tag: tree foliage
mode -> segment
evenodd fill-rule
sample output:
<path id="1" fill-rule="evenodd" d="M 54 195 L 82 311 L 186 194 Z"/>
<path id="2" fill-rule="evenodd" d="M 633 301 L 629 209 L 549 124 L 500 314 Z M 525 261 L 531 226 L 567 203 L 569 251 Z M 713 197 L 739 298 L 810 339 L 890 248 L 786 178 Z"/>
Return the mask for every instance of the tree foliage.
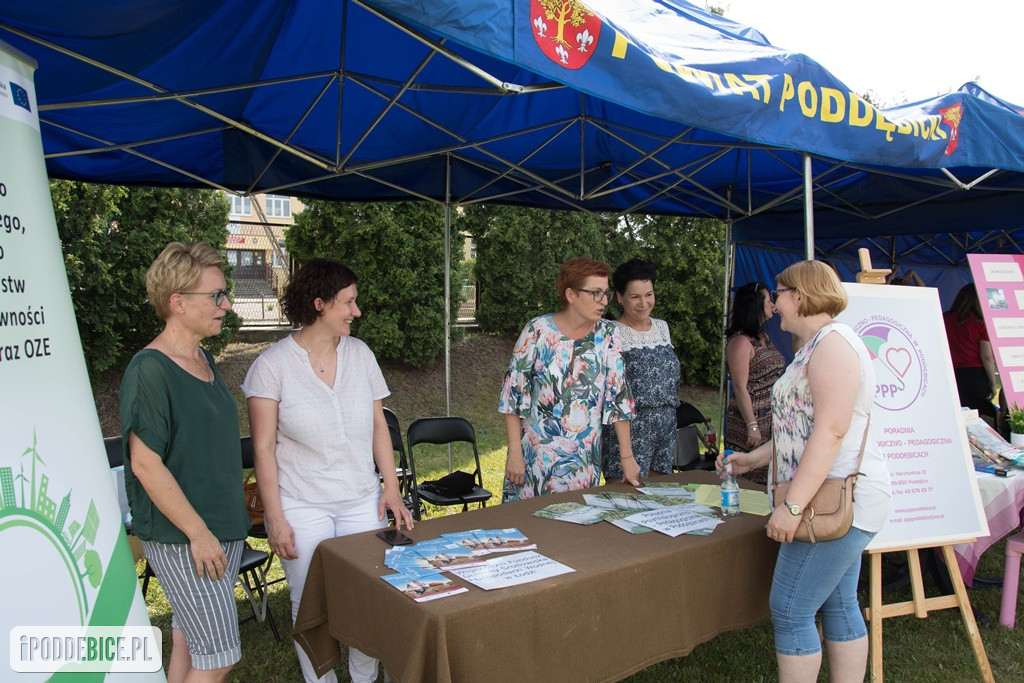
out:
<path id="1" fill-rule="evenodd" d="M 476 320 L 485 333 L 516 334 L 531 317 L 560 308 L 555 283 L 559 264 L 572 257 L 583 256 L 605 260 L 612 269 L 632 257 L 648 258 L 659 265 L 656 317 L 667 320 L 681 365 L 684 384 L 717 384 L 721 359 L 724 225 L 712 220 L 675 217 L 630 216 L 617 221 L 584 213 L 479 205 L 467 208 L 460 226 L 475 237 L 478 251 L 476 269 L 480 303 Z M 615 317 L 622 311 L 613 301 L 605 315 Z"/>
<path id="2" fill-rule="evenodd" d="M 658 264 L 655 316 L 667 320 L 676 352 L 680 360 L 683 384 L 692 385 L 717 385 L 719 381 L 722 343 L 725 231 L 724 224 L 716 220 L 665 216 L 631 216 L 624 220 L 636 236 L 639 255 Z"/>
<path id="3" fill-rule="evenodd" d="M 379 359 L 401 361 L 418 367 L 434 362 L 444 346 L 444 208 L 424 202 L 350 203 L 311 200 L 286 235 L 287 250 L 300 262 L 315 257 L 331 258 L 348 265 L 358 275 L 359 305 L 364 315 L 353 324 L 353 333 L 367 343 Z M 461 287 L 455 278 L 462 256 L 461 239 L 453 225 L 451 244 L 452 279 L 450 307 L 453 322 L 458 309 Z"/>
<path id="4" fill-rule="evenodd" d="M 98 185 L 56 180 L 50 186 L 71 294 L 88 369 L 92 376 L 112 367 L 126 365 L 132 355 L 151 341 L 164 326 L 146 299 L 144 278 L 147 267 L 170 241 L 205 241 L 223 253 L 227 230 L 228 201 L 221 193 L 209 190 L 168 189 Z M 215 354 L 225 347 L 240 325 L 240 319 L 230 311 L 219 336 L 204 340 L 204 346 Z"/>
<path id="5" fill-rule="evenodd" d="M 558 269 L 561 263 L 571 258 L 584 256 L 605 261 L 614 250 L 613 242 L 617 241 L 613 225 L 591 214 L 580 212 L 542 210 L 480 204 L 466 207 L 458 226 L 473 236 L 477 245 L 476 276 L 479 292 L 480 306 L 476 313 L 477 322 L 484 332 L 500 334 L 517 334 L 529 319 L 540 314 L 558 310 L 560 304 L 555 285 Z"/>

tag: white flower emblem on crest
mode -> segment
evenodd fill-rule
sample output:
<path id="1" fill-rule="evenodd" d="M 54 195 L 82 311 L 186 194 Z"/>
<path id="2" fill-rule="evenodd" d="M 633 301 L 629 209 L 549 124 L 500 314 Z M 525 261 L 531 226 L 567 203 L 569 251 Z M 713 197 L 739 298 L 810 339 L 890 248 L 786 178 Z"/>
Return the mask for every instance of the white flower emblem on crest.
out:
<path id="1" fill-rule="evenodd" d="M 533 23 L 537 30 L 540 37 L 546 37 L 547 24 L 543 20 L 542 16 L 538 15 L 534 20 Z"/>
<path id="2" fill-rule="evenodd" d="M 587 48 L 594 42 L 594 37 L 590 34 L 589 29 L 584 29 L 584 31 L 576 34 L 576 40 L 579 45 L 578 49 L 582 52 L 587 52 Z"/>
<path id="3" fill-rule="evenodd" d="M 568 64 L 568 58 L 569 54 L 567 50 L 560 44 L 556 47 L 555 51 L 558 55 L 562 64 Z"/>

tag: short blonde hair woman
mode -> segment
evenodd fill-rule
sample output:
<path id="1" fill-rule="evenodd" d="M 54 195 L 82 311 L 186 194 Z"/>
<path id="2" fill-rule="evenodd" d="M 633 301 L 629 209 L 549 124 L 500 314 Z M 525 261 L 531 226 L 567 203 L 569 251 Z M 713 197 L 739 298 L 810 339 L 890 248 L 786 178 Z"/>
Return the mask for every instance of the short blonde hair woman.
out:
<path id="1" fill-rule="evenodd" d="M 846 307 L 847 297 L 833 270 L 818 261 L 802 261 L 779 273 L 771 299 L 783 329 L 806 341 L 772 389 L 772 439 L 751 452 L 719 457 L 718 470 L 730 465 L 738 474 L 768 464 L 770 481 L 791 481 L 786 500 L 772 500 L 774 508 L 766 526 L 767 536 L 781 543 L 770 596 L 780 681 L 816 681 L 821 661 L 821 647 L 814 617 L 820 610 L 831 680 L 864 680 L 868 648 L 867 634 L 856 593 L 862 552 L 886 521 L 891 493 L 887 463 L 868 433 L 875 388 L 874 372 L 866 346 L 850 327 L 833 319 Z M 815 543 L 793 540 L 805 508 L 826 477 L 844 477 L 859 471 L 852 527 L 843 538 Z"/>
<path id="2" fill-rule="evenodd" d="M 148 297 L 166 326 L 159 335 L 130 361 L 120 388 L 126 488 L 136 536 L 173 609 L 172 651 L 166 674 L 171 682 L 187 679 L 223 680 L 241 655 L 234 587 L 244 542 L 250 527 L 241 487 L 242 468 L 237 404 L 216 370 L 212 356 L 198 346 L 201 339 L 218 334 L 231 303 L 219 255 L 210 245 L 170 243 L 146 271 Z"/>

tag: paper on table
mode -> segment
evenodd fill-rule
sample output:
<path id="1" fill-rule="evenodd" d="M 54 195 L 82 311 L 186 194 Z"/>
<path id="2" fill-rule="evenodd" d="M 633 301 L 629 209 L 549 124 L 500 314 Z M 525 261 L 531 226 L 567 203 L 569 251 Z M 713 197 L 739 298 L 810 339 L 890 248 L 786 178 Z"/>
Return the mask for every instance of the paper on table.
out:
<path id="1" fill-rule="evenodd" d="M 767 492 L 747 489 L 740 489 L 740 508 L 741 512 L 762 516 L 770 515 L 771 511 Z M 721 499 L 720 486 L 705 484 L 700 486 L 696 493 L 696 502 L 713 507 L 720 507 Z"/>
<path id="2" fill-rule="evenodd" d="M 509 552 L 517 552 L 523 550 L 534 549 L 538 547 L 516 528 L 506 528 L 489 530 L 479 529 L 474 532 L 490 553 Z"/>
<path id="3" fill-rule="evenodd" d="M 644 494 L 657 495 L 668 497 L 682 498 L 688 500 L 695 500 L 695 493 L 682 485 L 672 485 L 664 483 L 657 484 L 648 484 L 643 487 L 638 487 L 636 490 Z"/>
<path id="4" fill-rule="evenodd" d="M 411 549 L 439 570 L 446 571 L 454 567 L 471 566 L 482 563 L 482 559 L 457 543 L 450 543 L 445 539 L 434 539 L 418 543 Z"/>
<path id="5" fill-rule="evenodd" d="M 479 538 L 476 532 L 483 530 L 477 529 L 442 534 L 442 538 L 451 543 L 457 544 L 468 550 L 477 556 L 489 554 L 489 550 Z"/>
<path id="6" fill-rule="evenodd" d="M 469 592 L 466 588 L 457 584 L 437 572 L 415 577 L 400 573 L 382 576 L 381 578 L 417 602 L 428 601 L 460 593 Z"/>
<path id="7" fill-rule="evenodd" d="M 638 513 L 626 518 L 627 520 L 638 523 L 670 536 L 674 537 L 686 532 L 713 528 L 723 522 L 721 520 L 697 513 L 687 509 L 685 505 L 672 507 Z"/>
<path id="8" fill-rule="evenodd" d="M 610 492 L 601 492 L 594 494 L 583 494 L 584 500 L 588 506 L 606 509 L 647 510 L 673 506 L 679 504 L 681 498 L 652 494 L 645 495 L 632 493 Z"/>
<path id="9" fill-rule="evenodd" d="M 482 566 L 451 570 L 453 574 L 485 590 L 490 590 L 522 584 L 573 572 L 574 569 L 532 551 L 509 555 L 487 560 Z"/>
<path id="10" fill-rule="evenodd" d="M 633 534 L 644 533 L 653 531 L 652 528 L 624 519 L 636 513 L 634 510 L 616 509 L 607 509 L 602 512 L 604 520 Z"/>
<path id="11" fill-rule="evenodd" d="M 573 502 L 553 504 L 534 512 L 534 516 L 585 525 L 589 525 L 602 521 L 600 514 L 600 509 Z"/>

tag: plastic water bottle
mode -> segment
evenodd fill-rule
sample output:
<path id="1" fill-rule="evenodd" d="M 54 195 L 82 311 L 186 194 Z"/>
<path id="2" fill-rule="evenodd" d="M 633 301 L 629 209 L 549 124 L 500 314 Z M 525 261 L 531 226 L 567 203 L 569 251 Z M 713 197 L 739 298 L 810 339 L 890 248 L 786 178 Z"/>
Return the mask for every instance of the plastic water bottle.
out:
<path id="1" fill-rule="evenodd" d="M 722 474 L 724 474 L 720 488 L 721 496 L 721 509 L 724 516 L 729 517 L 738 515 L 740 512 L 739 497 L 739 487 L 732 466 L 728 461 L 729 456 L 733 453 L 732 449 L 724 452 L 724 460 L 725 466 Z"/>

